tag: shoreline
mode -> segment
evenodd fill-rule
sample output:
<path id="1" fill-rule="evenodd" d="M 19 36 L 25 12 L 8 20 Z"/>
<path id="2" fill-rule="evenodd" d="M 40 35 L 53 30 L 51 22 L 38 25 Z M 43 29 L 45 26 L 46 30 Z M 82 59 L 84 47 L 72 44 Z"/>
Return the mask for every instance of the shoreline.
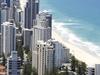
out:
<path id="1" fill-rule="evenodd" d="M 86 66 L 93 67 L 96 65 L 94 64 L 100 64 L 100 58 L 94 54 L 93 53 L 92 54 L 90 50 L 90 53 L 88 49 L 86 51 L 84 47 L 81 47 L 74 43 L 76 42 L 72 41 L 66 41 L 60 36 L 59 32 L 58 32 L 54 29 L 53 28 L 52 36 L 53 38 L 61 43 L 66 47 L 70 49 L 70 53 L 74 55 L 77 59 L 86 63 L 88 65 Z"/>

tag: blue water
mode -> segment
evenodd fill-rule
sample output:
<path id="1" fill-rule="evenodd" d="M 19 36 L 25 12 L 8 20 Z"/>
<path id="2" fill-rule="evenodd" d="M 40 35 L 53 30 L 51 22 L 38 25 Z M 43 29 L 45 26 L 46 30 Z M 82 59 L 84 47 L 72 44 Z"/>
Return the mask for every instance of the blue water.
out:
<path id="1" fill-rule="evenodd" d="M 52 17 L 58 21 L 66 22 L 70 22 L 74 23 L 72 22 L 78 23 L 78 25 L 70 25 L 72 26 L 67 25 L 63 26 L 66 27 L 73 31 L 73 33 L 74 33 L 81 38 L 86 41 L 89 41 L 94 43 L 95 44 L 100 45 L 100 0 L 41 0 L 41 6 L 40 4 L 41 10 L 45 9 L 47 10 L 51 10 L 53 15 L 54 16 Z"/>

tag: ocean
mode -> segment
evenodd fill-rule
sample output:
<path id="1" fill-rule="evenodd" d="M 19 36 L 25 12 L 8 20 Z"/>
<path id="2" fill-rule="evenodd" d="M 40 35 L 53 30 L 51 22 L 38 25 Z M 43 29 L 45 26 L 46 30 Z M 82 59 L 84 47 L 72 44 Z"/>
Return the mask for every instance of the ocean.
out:
<path id="1" fill-rule="evenodd" d="M 67 41 L 67 39 L 71 38 L 73 40 L 78 42 L 79 43 L 75 43 L 77 44 L 81 43 L 80 44 L 82 47 L 83 45 L 89 49 L 89 51 L 94 53 L 99 56 L 100 56 L 100 28 L 99 30 L 100 26 L 100 0 L 58 0 L 60 1 L 56 0 L 40 0 L 40 10 L 43 11 L 51 12 L 53 15 L 53 25 L 59 29 L 60 31 L 59 32 L 64 39 L 66 39 L 66 43 Z M 60 25 L 63 28 L 61 29 L 60 29 Z M 66 37 L 65 35 L 66 33 Z"/>

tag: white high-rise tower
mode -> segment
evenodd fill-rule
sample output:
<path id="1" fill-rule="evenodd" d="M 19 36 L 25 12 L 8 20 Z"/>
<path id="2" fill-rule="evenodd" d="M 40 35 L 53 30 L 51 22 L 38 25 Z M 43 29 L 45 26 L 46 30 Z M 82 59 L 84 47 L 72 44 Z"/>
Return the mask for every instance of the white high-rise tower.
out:
<path id="1" fill-rule="evenodd" d="M 38 64 L 34 61 L 36 58 L 37 52 L 36 47 L 36 43 L 37 45 L 38 40 L 41 40 L 45 42 L 49 40 L 50 38 L 51 40 L 52 33 L 51 35 L 52 31 L 51 32 L 52 28 L 51 26 L 52 26 L 50 22 L 48 21 L 52 21 L 47 17 L 52 17 L 52 15 L 47 13 L 43 13 L 45 12 L 38 14 L 36 18 L 35 25 L 34 27 L 33 25 L 33 31 L 32 44 L 32 63 Z M 37 68 L 37 66 L 33 64 L 31 65 L 36 68 Z"/>
<path id="2" fill-rule="evenodd" d="M 4 22 L 1 26 L 2 39 L 1 37 L 2 41 L 1 45 L 2 43 L 2 46 L 1 47 L 6 57 L 12 52 L 10 51 L 15 51 L 16 49 L 16 30 L 15 23 L 12 22 L 14 21 L 10 22 Z"/>

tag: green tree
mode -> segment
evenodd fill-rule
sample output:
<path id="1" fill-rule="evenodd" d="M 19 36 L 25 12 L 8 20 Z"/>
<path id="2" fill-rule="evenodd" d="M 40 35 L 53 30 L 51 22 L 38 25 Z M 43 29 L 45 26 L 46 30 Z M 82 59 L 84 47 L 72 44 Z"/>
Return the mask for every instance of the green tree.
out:
<path id="1" fill-rule="evenodd" d="M 24 47 L 25 54 L 28 54 L 30 50 L 29 47 Z"/>
<path id="2" fill-rule="evenodd" d="M 23 70 L 23 75 L 31 75 L 32 71 L 32 65 L 29 63 L 25 64 L 24 63 Z"/>
<path id="3" fill-rule="evenodd" d="M 36 69 L 34 67 L 32 70 L 32 75 L 38 75 L 38 73 Z"/>
<path id="4" fill-rule="evenodd" d="M 87 67 L 86 65 L 83 61 L 81 64 L 82 68 L 82 74 L 85 75 L 86 75 L 86 73 L 87 69 L 86 71 Z"/>
<path id="5" fill-rule="evenodd" d="M 84 62 L 80 62 L 80 63 L 77 69 L 77 74 L 80 75 L 86 75 L 86 70 L 87 68 L 85 63 Z"/>
<path id="6" fill-rule="evenodd" d="M 75 69 L 76 65 L 75 67 L 76 63 L 76 60 L 74 56 L 72 56 L 71 59 L 71 70 L 75 72 Z"/>
<path id="7" fill-rule="evenodd" d="M 68 67 L 66 67 L 65 71 L 65 75 L 69 75 L 68 71 Z"/>
<path id="8" fill-rule="evenodd" d="M 24 55 L 24 53 L 22 45 L 18 40 L 16 43 L 16 49 L 18 53 L 18 55 L 21 59 L 21 65 L 23 63 Z"/>
<path id="9" fill-rule="evenodd" d="M 29 60 L 31 63 L 32 59 L 32 52 L 30 50 L 27 55 L 28 62 Z"/>

